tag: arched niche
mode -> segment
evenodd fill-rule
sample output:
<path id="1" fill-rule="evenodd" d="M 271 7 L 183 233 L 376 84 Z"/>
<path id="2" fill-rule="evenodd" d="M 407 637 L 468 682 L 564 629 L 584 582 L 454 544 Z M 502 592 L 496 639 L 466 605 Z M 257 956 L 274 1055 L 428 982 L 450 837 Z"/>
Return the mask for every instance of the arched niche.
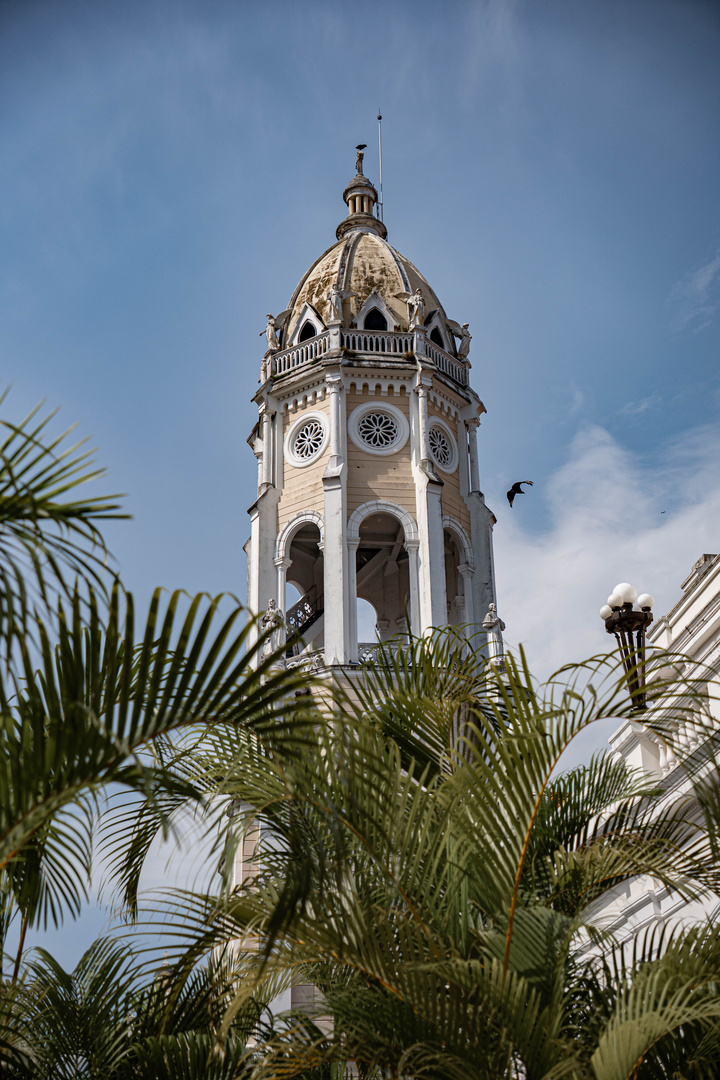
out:
<path id="1" fill-rule="evenodd" d="M 408 617 L 411 627 L 417 632 L 419 621 L 417 589 L 417 527 L 410 513 L 392 503 L 376 501 L 365 505 L 354 512 L 348 525 L 348 546 L 350 581 L 350 605 L 351 656 L 356 660 L 360 644 L 373 644 L 378 636 L 383 641 L 408 633 Z M 366 601 L 376 613 L 376 633 L 368 639 L 358 639 L 358 601 Z"/>
<path id="2" fill-rule="evenodd" d="M 474 622 L 471 581 L 474 570 L 474 561 L 470 539 L 463 527 L 451 517 L 444 515 L 443 520 L 444 558 L 447 605 L 447 624 L 453 626 L 467 625 Z"/>
<path id="3" fill-rule="evenodd" d="M 387 331 L 388 327 L 387 319 L 377 306 L 373 306 L 368 312 L 364 319 L 363 328 L 367 330 Z"/>
<path id="4" fill-rule="evenodd" d="M 282 531 L 277 541 L 275 563 L 278 575 L 277 589 L 279 606 L 284 609 L 288 632 L 295 630 L 302 634 L 305 646 L 313 641 L 316 648 L 321 648 L 323 640 L 324 587 L 323 524 L 322 517 L 314 511 L 307 511 L 293 519 Z M 293 652 L 301 651 L 301 646 L 295 646 Z"/>
<path id="5" fill-rule="evenodd" d="M 298 343 L 302 343 L 318 335 L 318 331 L 314 323 L 310 320 L 306 320 L 301 327 L 298 339 Z"/>

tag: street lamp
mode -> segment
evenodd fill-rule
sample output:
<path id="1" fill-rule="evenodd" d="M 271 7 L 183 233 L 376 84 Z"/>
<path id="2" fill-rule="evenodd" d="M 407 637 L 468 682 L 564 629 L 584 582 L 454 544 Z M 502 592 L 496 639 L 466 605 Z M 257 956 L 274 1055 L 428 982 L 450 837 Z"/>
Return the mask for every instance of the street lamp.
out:
<path id="1" fill-rule="evenodd" d="M 645 631 L 653 620 L 651 610 L 654 604 L 654 598 L 646 593 L 639 596 L 636 589 L 629 583 L 623 582 L 617 585 L 600 611 L 600 616 L 604 620 L 607 633 L 614 634 L 623 657 L 623 661 L 627 674 L 631 699 L 636 709 L 644 711 L 647 707 L 645 697 L 645 676 L 646 672 L 645 643 Z"/>

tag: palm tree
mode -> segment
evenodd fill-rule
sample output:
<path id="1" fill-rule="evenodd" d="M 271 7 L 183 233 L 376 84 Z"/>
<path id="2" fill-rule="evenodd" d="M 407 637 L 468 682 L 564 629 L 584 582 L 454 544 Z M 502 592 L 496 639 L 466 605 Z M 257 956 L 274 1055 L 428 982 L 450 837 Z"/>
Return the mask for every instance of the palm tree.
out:
<path id="1" fill-rule="evenodd" d="M 12 918 L 21 919 L 20 941 L 2 1003 L 8 1068 L 15 1052 L 18 991 L 27 928 L 78 916 L 89 884 L 92 833 L 100 801 L 109 788 L 135 793 L 166 823 L 164 800 L 203 801 L 202 789 L 163 768 L 162 747 L 180 731 L 193 738 L 219 727 L 261 732 L 293 714 L 294 693 L 305 685 L 304 677 L 278 666 L 274 654 L 265 655 L 269 633 L 253 641 L 255 625 L 236 599 L 155 591 L 146 616 L 137 627 L 133 597 L 103 568 L 108 557 L 98 523 L 121 515 L 113 497 L 76 498 L 77 487 L 101 475 L 86 452 L 65 445 L 68 436 L 45 437 L 52 414 L 38 418 L 37 409 L 20 425 L 2 422 L 6 435 L 0 446 L 0 864 L 2 947 Z"/>
<path id="2" fill-rule="evenodd" d="M 264 825 L 253 878 L 234 890 L 227 871 L 219 895 L 173 894 L 154 905 L 175 942 L 159 972 L 156 951 L 144 963 L 119 945 L 96 944 L 70 975 L 46 954 L 24 964 L 22 944 L 1 993 L 0 1066 L 8 1076 L 197 1077 L 335 1075 L 350 1063 L 364 1076 L 629 1078 L 714 1075 L 720 1016 L 720 948 L 713 927 L 646 935 L 629 954 L 598 923 L 598 905 L 609 890 L 636 875 L 649 874 L 686 899 L 720 889 L 717 858 L 718 788 L 712 778 L 697 792 L 707 825 L 691 834 L 678 814 L 656 812 L 658 794 L 651 783 L 602 756 L 582 768 L 559 773 L 563 753 L 580 731 L 603 718 L 628 716 L 624 677 L 607 656 L 564 669 L 543 686 L 534 684 L 522 654 L 502 672 L 473 655 L 463 638 L 450 630 L 383 654 L 349 693 L 275 663 L 237 602 L 157 592 L 138 632 L 132 596 L 101 570 L 106 556 L 97 522 L 119 510 L 111 499 L 76 500 L 75 488 L 92 474 L 87 460 L 58 440 L 43 441 L 46 422 L 33 417 L 9 431 L 0 453 L 0 868 L 4 925 L 18 911 L 25 927 L 79 913 L 89 877 L 91 837 L 100 800 L 111 787 L 130 793 L 110 849 L 115 876 L 131 915 L 138 915 L 138 879 L 151 839 L 189 805 L 212 814 L 229 801 L 245 810 L 225 819 L 226 867 L 234 858 L 242 825 L 252 817 Z M 302 1008 L 263 1026 L 258 1018 L 280 988 L 300 981 L 319 988 Z M 658 717 L 682 699 L 706 703 L 688 679 L 683 686 L 656 678 L 652 688 Z"/>
<path id="3" fill-rule="evenodd" d="M 194 972 L 176 994 L 161 967 L 151 980 L 143 979 L 143 970 L 129 945 L 101 938 L 85 952 L 73 972 L 68 972 L 49 954 L 40 948 L 28 966 L 16 1007 L 16 1051 L 12 1075 L 40 1080 L 74 1080 L 80 1076 L 100 1080 L 133 1080 L 200 1076 L 221 1079 L 232 1077 L 253 1054 L 245 1048 L 250 1032 L 257 1029 L 259 1016 L 251 1004 L 235 1021 L 223 1055 L 213 1055 L 216 1036 L 233 991 L 232 973 L 226 961 L 216 958 Z"/>
<path id="4" fill-rule="evenodd" d="M 679 1075 L 714 1076 L 720 1017 L 720 944 L 714 927 L 645 935 L 630 956 L 597 922 L 598 902 L 620 883 L 647 873 L 687 900 L 720 889 L 710 787 L 701 792 L 710 825 L 692 834 L 676 811 L 657 814 L 657 788 L 603 755 L 588 765 L 558 773 L 562 752 L 589 723 L 630 715 L 624 675 L 611 657 L 564 669 L 543 686 L 534 685 L 523 657 L 508 660 L 506 672 L 477 662 L 451 630 L 386 656 L 368 674 L 357 704 L 340 694 L 332 718 L 305 731 L 306 753 L 284 756 L 282 745 L 232 764 L 234 793 L 267 825 L 271 840 L 254 855 L 260 868 L 254 879 L 229 895 L 174 897 L 175 917 L 184 927 L 171 970 L 179 981 L 207 951 L 234 941 L 242 981 L 225 1023 L 270 981 L 312 982 L 321 992 L 267 1041 L 256 1074 L 278 1077 L 352 1062 L 362 1075 L 498 1077 L 594 1077 L 601 1080 Z M 677 697 L 678 685 L 653 679 L 655 711 Z M 690 679 L 682 689 L 686 700 L 695 692 Z"/>

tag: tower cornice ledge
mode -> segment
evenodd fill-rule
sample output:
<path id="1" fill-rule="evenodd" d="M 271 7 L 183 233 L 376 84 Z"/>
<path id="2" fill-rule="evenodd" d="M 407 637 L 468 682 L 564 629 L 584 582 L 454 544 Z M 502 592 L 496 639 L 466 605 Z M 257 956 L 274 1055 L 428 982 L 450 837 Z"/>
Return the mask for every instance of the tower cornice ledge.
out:
<path id="1" fill-rule="evenodd" d="M 337 226 L 336 233 L 337 239 L 341 240 L 348 232 L 361 229 L 371 231 L 377 234 L 383 239 L 387 239 L 387 229 L 383 222 L 370 214 L 359 213 L 345 219 Z"/>

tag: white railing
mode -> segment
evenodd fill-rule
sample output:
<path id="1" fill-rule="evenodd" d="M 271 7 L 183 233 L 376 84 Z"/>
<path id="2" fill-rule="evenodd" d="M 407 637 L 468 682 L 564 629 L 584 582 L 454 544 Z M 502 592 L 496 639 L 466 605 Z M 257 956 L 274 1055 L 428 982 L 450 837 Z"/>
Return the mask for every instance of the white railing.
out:
<path id="1" fill-rule="evenodd" d="M 356 353 L 395 357 L 408 357 L 423 351 L 421 342 L 416 350 L 415 333 L 408 332 L 351 330 L 339 329 L 339 347 Z M 273 355 L 273 375 L 280 376 L 321 358 L 330 348 L 331 331 L 325 331 L 319 335 L 299 345 L 278 352 Z M 438 370 L 462 386 L 468 383 L 467 366 L 427 340 L 424 352 L 435 364 Z"/>
<path id="2" fill-rule="evenodd" d="M 364 330 L 340 330 L 340 337 L 341 347 L 352 351 L 364 353 L 372 353 L 395 356 L 403 356 L 414 351 L 414 335 L 410 333 L 368 331 Z"/>
<path id="3" fill-rule="evenodd" d="M 273 374 L 282 375 L 289 371 L 302 366 L 321 357 L 329 349 L 330 332 L 326 331 L 321 334 L 297 346 L 273 354 Z"/>
<path id="4" fill-rule="evenodd" d="M 438 370 L 447 375 L 456 382 L 462 385 L 467 385 L 468 379 L 467 368 L 460 362 L 456 360 L 439 348 L 429 342 L 427 344 L 427 354 L 434 362 Z"/>
<path id="5" fill-rule="evenodd" d="M 407 642 L 395 639 L 391 641 L 381 642 L 366 642 L 358 643 L 358 660 L 361 664 L 375 661 L 379 653 L 395 653 L 401 648 L 405 646 Z"/>

